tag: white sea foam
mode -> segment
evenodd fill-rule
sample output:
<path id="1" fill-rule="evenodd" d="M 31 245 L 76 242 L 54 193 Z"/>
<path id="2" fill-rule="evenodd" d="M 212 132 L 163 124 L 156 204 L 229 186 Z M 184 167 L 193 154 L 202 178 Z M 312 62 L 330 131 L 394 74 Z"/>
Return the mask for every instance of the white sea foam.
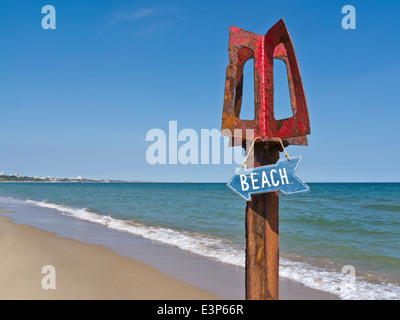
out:
<path id="1" fill-rule="evenodd" d="M 129 232 L 142 237 L 169 245 L 222 262 L 242 267 L 245 267 L 245 256 L 243 248 L 227 240 L 199 233 L 195 233 L 186 231 L 179 231 L 164 227 L 156 226 L 150 226 L 132 221 L 127 221 L 96 213 L 87 208 L 76 208 L 52 203 L 48 201 L 39 201 L 27 200 L 27 202 L 41 207 L 54 209 L 65 215 L 100 224 L 112 229 Z M 342 299 L 400 299 L 400 287 L 389 283 L 372 283 L 356 277 L 355 287 L 346 284 L 344 280 L 347 275 L 338 271 L 319 268 L 303 262 L 296 262 L 286 259 L 280 258 L 280 276 L 294 280 L 303 284 L 308 287 L 332 293 L 337 295 Z"/>
<path id="2" fill-rule="evenodd" d="M 63 214 L 75 217 L 80 219 L 97 223 L 106 226 L 111 229 L 129 232 L 151 240 L 157 241 L 168 245 L 175 246 L 183 250 L 189 251 L 207 257 L 212 258 L 218 261 L 240 266 L 244 266 L 244 254 L 240 247 L 235 245 L 228 241 L 223 239 L 210 236 L 204 234 L 185 231 L 179 231 L 168 228 L 157 226 L 150 226 L 135 222 L 131 220 L 126 221 L 89 211 L 87 208 L 74 208 L 69 206 L 59 205 L 46 201 L 39 201 L 27 200 L 27 202 L 43 207 L 58 210 Z"/>
<path id="3" fill-rule="evenodd" d="M 280 276 L 282 276 L 299 282 L 308 287 L 332 293 L 338 295 L 341 299 L 348 300 L 396 300 L 400 299 L 400 287 L 389 283 L 372 283 L 364 280 L 356 275 L 355 281 L 354 285 L 350 284 L 346 274 L 340 272 L 341 270 L 336 271 L 323 268 L 319 268 L 303 262 L 296 262 L 285 259 L 280 259 Z"/>

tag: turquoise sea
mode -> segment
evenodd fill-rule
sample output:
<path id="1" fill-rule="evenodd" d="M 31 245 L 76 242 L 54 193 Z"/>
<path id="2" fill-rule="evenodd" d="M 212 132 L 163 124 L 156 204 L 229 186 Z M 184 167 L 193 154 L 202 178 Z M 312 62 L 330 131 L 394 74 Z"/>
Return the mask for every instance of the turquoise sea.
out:
<path id="1" fill-rule="evenodd" d="M 280 197 L 280 275 L 300 282 L 310 287 L 338 294 L 343 299 L 400 299 L 400 183 L 309 183 L 311 192 Z M 23 202 L 29 206 L 51 208 L 61 215 L 69 216 L 73 219 L 81 219 L 104 225 L 112 229 L 128 232 L 222 262 L 244 267 L 245 233 L 245 201 L 234 193 L 224 183 L 0 183 L 0 203 L 10 201 Z M 355 278 L 351 278 L 350 268 L 355 271 Z"/>

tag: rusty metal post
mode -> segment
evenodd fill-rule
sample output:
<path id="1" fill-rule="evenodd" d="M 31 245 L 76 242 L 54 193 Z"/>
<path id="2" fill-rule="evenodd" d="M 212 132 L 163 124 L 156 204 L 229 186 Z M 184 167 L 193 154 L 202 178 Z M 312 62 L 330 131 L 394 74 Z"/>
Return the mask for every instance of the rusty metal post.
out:
<path id="1" fill-rule="evenodd" d="M 307 136 L 311 132 L 307 105 L 299 68 L 292 41 L 283 19 L 281 19 L 263 36 L 231 26 L 229 44 L 229 55 L 230 59 L 226 74 L 224 103 L 222 119 L 221 133 L 231 138 L 231 145 L 234 147 L 236 139 L 242 139 L 242 146 L 246 145 L 247 130 L 253 130 L 254 146 L 254 167 L 274 164 L 278 161 L 281 148 L 281 140 L 285 147 L 289 144 L 294 145 L 308 145 Z M 246 215 L 246 299 L 257 300 L 277 300 L 279 296 L 279 191 L 263 194 L 252 194 L 252 201 L 247 202 Z M 285 62 L 287 69 L 288 82 L 293 116 L 289 118 L 276 120 L 274 110 L 274 59 L 279 59 Z M 246 61 L 254 58 L 254 119 L 246 120 L 240 118 L 242 104 L 243 84 L 243 69 Z"/>
<path id="2" fill-rule="evenodd" d="M 279 300 L 279 191 L 264 194 L 252 195 L 252 201 L 247 202 L 246 213 L 246 300 Z M 273 164 L 278 161 L 281 148 L 280 143 L 275 141 L 262 141 L 254 144 L 254 167 Z"/>

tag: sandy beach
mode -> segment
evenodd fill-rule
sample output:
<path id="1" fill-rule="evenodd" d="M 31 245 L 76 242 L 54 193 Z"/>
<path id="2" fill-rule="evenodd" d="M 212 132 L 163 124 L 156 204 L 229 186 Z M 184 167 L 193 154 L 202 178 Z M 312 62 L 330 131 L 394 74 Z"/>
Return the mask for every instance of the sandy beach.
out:
<path id="1" fill-rule="evenodd" d="M 121 243 L 116 247 L 105 245 L 110 243 L 119 236 L 111 232 L 111 237 L 102 228 L 100 232 L 103 242 L 94 236 L 96 231 L 93 224 L 66 217 L 56 217 L 53 222 L 50 215 L 43 219 L 39 216 L 32 220 L 25 213 L 21 216 L 19 210 L 15 212 L 0 208 L 0 299 L 140 299 L 163 300 L 189 299 L 193 300 L 208 299 L 244 299 L 244 274 L 242 269 L 199 258 L 195 255 L 187 255 L 179 249 L 151 246 L 144 242 L 137 245 L 135 255 L 148 257 L 139 261 L 125 254 L 124 249 L 117 253 L 110 248 L 122 248 Z M 280 299 L 326 300 L 339 299 L 336 295 L 306 287 L 298 282 L 280 277 Z M 54 266 L 56 273 L 56 289 L 43 289 L 42 282 L 47 273 L 41 273 L 44 265 Z M 88 233 L 95 239 L 93 243 L 86 243 L 69 236 L 61 236 L 56 227 L 64 229 Z M 51 227 L 56 233 L 41 229 Z M 45 226 L 43 220 L 50 224 Z M 34 226 L 28 224 L 29 219 Z"/>
<path id="2" fill-rule="evenodd" d="M 31 226 L 21 225 L 10 222 L 10 218 L 0 217 L 0 299 L 167 299 L 219 299 L 216 295 L 189 285 L 181 281 L 165 275 L 148 265 L 119 255 L 106 248 L 96 245 L 82 243 L 76 240 L 59 237 L 50 232 L 37 229 Z M 45 264 L 55 266 L 56 274 L 56 289 L 43 289 L 41 283 L 46 274 L 42 274 L 42 268 Z"/>

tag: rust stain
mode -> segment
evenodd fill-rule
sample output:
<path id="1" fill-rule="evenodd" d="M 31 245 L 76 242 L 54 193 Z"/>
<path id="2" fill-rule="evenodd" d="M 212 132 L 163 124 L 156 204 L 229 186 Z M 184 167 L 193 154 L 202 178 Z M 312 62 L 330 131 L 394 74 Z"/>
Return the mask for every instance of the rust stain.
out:
<path id="1" fill-rule="evenodd" d="M 234 129 L 242 129 L 242 140 L 245 140 L 245 129 L 254 129 L 254 137 L 270 138 L 277 137 L 288 140 L 293 144 L 307 145 L 307 139 L 306 135 L 310 134 L 310 124 L 308 110 L 299 68 L 292 41 L 282 18 L 263 36 L 231 26 L 230 30 L 229 51 L 230 62 L 227 68 L 222 123 L 222 130 L 229 129 L 232 137 Z M 273 59 L 282 59 L 286 65 L 293 117 L 276 121 L 274 114 L 274 94 Z M 255 95 L 254 104 L 255 116 L 253 120 L 244 120 L 240 119 L 243 85 L 243 71 L 244 65 L 249 59 L 254 59 L 254 77 Z"/>

